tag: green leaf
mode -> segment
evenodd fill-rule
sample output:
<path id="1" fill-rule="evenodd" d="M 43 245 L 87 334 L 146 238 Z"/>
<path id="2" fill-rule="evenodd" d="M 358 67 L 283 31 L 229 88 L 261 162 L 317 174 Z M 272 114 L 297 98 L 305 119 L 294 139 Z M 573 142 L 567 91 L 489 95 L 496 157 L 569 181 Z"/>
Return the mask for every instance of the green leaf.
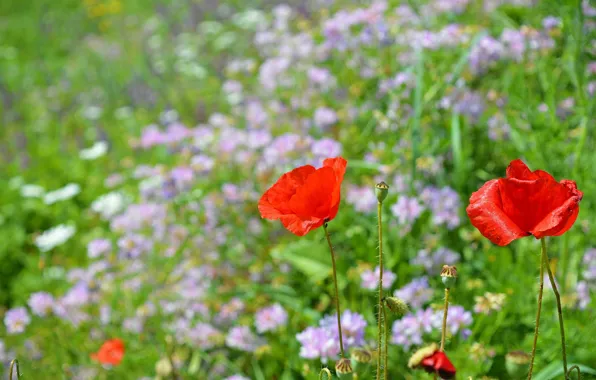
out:
<path id="1" fill-rule="evenodd" d="M 275 247 L 271 252 L 272 257 L 289 263 L 298 270 L 307 276 L 311 281 L 316 282 L 321 280 L 327 277 L 331 270 L 331 264 L 329 254 L 324 245 L 317 242 L 302 239 L 288 244 L 282 244 Z"/>

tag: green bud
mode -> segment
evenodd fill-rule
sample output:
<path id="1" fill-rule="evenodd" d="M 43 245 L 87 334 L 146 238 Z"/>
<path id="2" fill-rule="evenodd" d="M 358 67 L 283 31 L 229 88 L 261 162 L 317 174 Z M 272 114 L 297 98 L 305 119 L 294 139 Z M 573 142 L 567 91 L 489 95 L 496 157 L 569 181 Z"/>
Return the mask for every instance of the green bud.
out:
<path id="1" fill-rule="evenodd" d="M 328 368 L 322 368 L 319 374 L 319 380 L 332 380 L 332 375 Z"/>
<path id="2" fill-rule="evenodd" d="M 335 368 L 337 376 L 342 379 L 352 379 L 353 375 L 353 371 L 351 365 L 350 359 L 345 358 L 341 358 L 336 364 Z"/>
<path id="3" fill-rule="evenodd" d="M 358 348 L 356 348 L 351 351 L 351 362 L 353 369 L 356 373 L 362 373 L 366 372 L 367 368 L 372 360 L 372 354 L 369 350 Z"/>
<path id="4" fill-rule="evenodd" d="M 443 265 L 443 266 L 440 276 L 441 274 L 442 281 L 445 287 L 449 289 L 453 287 L 455 285 L 457 278 L 457 271 L 455 266 Z"/>
<path id="5" fill-rule="evenodd" d="M 388 194 L 388 191 L 389 187 L 385 182 L 381 182 L 375 185 L 375 194 L 377 198 L 378 202 L 382 203 L 386 198 Z"/>
<path id="6" fill-rule="evenodd" d="M 406 303 L 402 300 L 396 297 L 386 297 L 384 300 L 387 307 L 391 312 L 395 314 L 400 318 L 404 316 L 409 310 L 409 309 Z"/>
<path id="7" fill-rule="evenodd" d="M 526 377 L 528 372 L 528 368 L 531 358 L 530 354 L 522 351 L 514 351 L 506 354 L 505 361 L 506 370 L 512 379 L 521 379 Z"/>

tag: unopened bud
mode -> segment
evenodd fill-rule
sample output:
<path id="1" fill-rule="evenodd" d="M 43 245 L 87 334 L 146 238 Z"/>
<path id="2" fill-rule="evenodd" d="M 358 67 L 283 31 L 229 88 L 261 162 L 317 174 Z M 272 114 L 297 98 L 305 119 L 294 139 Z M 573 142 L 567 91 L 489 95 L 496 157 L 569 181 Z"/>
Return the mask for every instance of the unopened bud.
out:
<path id="1" fill-rule="evenodd" d="M 386 305 L 390 311 L 400 317 L 404 316 L 409 310 L 407 305 L 404 301 L 399 298 L 395 297 L 386 297 L 384 300 Z"/>
<path id="2" fill-rule="evenodd" d="M 528 372 L 528 368 L 531 358 L 530 354 L 522 351 L 514 351 L 506 354 L 505 360 L 505 364 L 508 374 L 513 378 L 525 378 Z"/>
<path id="3" fill-rule="evenodd" d="M 417 367 L 422 361 L 424 359 L 434 354 L 438 349 L 437 344 L 433 343 L 429 345 L 421 348 L 416 351 L 411 357 L 408 362 L 408 367 L 413 368 Z"/>
<path id="4" fill-rule="evenodd" d="M 450 288 L 454 286 L 456 282 L 457 278 L 457 271 L 455 266 L 443 265 L 443 267 L 440 276 L 441 274 L 442 281 L 444 285 L 446 288 Z"/>
<path id="5" fill-rule="evenodd" d="M 378 202 L 382 203 L 386 198 L 388 194 L 388 192 L 389 186 L 383 181 L 375 185 L 375 194 L 377 198 Z"/>
<path id="6" fill-rule="evenodd" d="M 353 371 L 351 365 L 350 359 L 345 358 L 341 358 L 336 364 L 335 368 L 337 376 L 340 378 L 345 379 L 351 379 L 353 375 Z"/>
<path id="7" fill-rule="evenodd" d="M 351 351 L 351 362 L 353 370 L 358 373 L 365 373 L 366 369 L 372 360 L 372 354 L 369 350 L 358 348 L 356 348 Z"/>

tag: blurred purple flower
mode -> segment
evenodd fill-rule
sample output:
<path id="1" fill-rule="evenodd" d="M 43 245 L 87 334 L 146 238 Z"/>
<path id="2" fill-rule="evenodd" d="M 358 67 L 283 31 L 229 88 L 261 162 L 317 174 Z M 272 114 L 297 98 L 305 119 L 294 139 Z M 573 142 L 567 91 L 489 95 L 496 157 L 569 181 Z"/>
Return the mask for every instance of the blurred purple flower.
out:
<path id="1" fill-rule="evenodd" d="M 253 352 L 264 343 L 253 333 L 248 326 L 235 326 L 230 329 L 226 337 L 225 342 L 228 347 L 248 352 Z"/>
<path id="2" fill-rule="evenodd" d="M 50 294 L 46 292 L 35 292 L 29 297 L 28 304 L 31 309 L 32 313 L 38 316 L 43 317 L 49 314 L 53 309 L 54 302 L 54 297 Z"/>
<path id="3" fill-rule="evenodd" d="M 430 186 L 423 189 L 420 197 L 428 208 L 432 211 L 432 222 L 437 226 L 446 225 L 448 229 L 452 229 L 456 227 L 461 223 L 460 218 L 460 210 L 461 204 L 459 194 L 451 188 L 447 186 L 440 189 L 432 186 Z"/>
<path id="4" fill-rule="evenodd" d="M 369 212 L 374 211 L 378 201 L 374 192 L 374 189 L 370 186 L 360 186 L 348 185 L 346 196 L 346 202 L 354 206 L 355 210 L 358 212 Z"/>
<path id="5" fill-rule="evenodd" d="M 377 266 L 374 271 L 370 270 L 365 270 L 361 275 L 361 287 L 365 289 L 372 290 L 378 289 L 378 281 L 380 273 L 380 268 L 381 267 Z M 383 269 L 383 289 L 390 289 L 397 277 L 398 276 L 389 270 Z"/>
<path id="6" fill-rule="evenodd" d="M 87 251 L 88 257 L 93 259 L 97 258 L 102 255 L 110 252 L 112 248 L 110 240 L 104 239 L 95 239 L 90 242 L 87 246 Z"/>
<path id="7" fill-rule="evenodd" d="M 326 107 L 320 107 L 315 110 L 314 117 L 314 122 L 317 127 L 322 128 L 328 127 L 337 122 L 338 118 L 336 112 L 330 108 Z"/>
<path id="8" fill-rule="evenodd" d="M 6 327 L 6 331 L 8 335 L 23 333 L 26 327 L 32 321 L 28 313 L 26 308 L 22 307 L 17 307 L 7 311 L 4 317 L 4 323 Z"/>
<path id="9" fill-rule="evenodd" d="M 460 255 L 456 252 L 444 247 L 440 247 L 431 252 L 426 249 L 419 250 L 416 257 L 410 261 L 410 265 L 418 265 L 423 266 L 428 274 L 434 275 L 439 273 L 443 265 L 454 265 L 459 261 Z"/>
<path id="10" fill-rule="evenodd" d="M 416 278 L 401 288 L 395 291 L 394 295 L 404 301 L 414 310 L 419 309 L 432 299 L 433 293 L 433 289 L 429 285 L 428 278 L 424 276 L 422 277 Z"/>
<path id="11" fill-rule="evenodd" d="M 391 211 L 401 225 L 409 225 L 415 222 L 425 209 L 419 202 L 415 197 L 401 196 L 397 199 L 397 203 L 391 206 Z"/>
<path id="12" fill-rule="evenodd" d="M 255 323 L 256 329 L 258 333 L 264 333 L 264 332 L 277 330 L 277 329 L 286 325 L 288 319 L 288 315 L 284 308 L 280 304 L 276 304 L 263 308 L 257 311 L 255 315 Z"/>
<path id="13" fill-rule="evenodd" d="M 324 138 L 314 142 L 311 147 L 313 155 L 324 158 L 331 157 L 335 157 L 340 156 L 342 151 L 342 147 L 341 143 L 335 140 L 328 138 Z"/>
<path id="14" fill-rule="evenodd" d="M 576 286 L 577 300 L 577 307 L 581 310 L 585 310 L 591 302 L 590 291 L 590 287 L 586 281 L 579 281 Z"/>

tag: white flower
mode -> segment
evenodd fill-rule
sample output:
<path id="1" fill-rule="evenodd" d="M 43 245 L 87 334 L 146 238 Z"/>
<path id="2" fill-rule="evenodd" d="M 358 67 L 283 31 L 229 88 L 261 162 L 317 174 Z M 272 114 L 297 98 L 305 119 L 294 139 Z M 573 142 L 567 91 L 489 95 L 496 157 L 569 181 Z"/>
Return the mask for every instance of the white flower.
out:
<path id="1" fill-rule="evenodd" d="M 76 230 L 74 226 L 62 224 L 45 231 L 40 235 L 36 237 L 34 243 L 42 252 L 46 252 L 64 243 L 68 240 L 75 234 Z"/>
<path id="2" fill-rule="evenodd" d="M 43 196 L 44 196 L 45 190 L 44 188 L 38 185 L 30 184 L 24 184 L 20 189 L 21 196 L 25 198 L 39 198 Z"/>
<path id="3" fill-rule="evenodd" d="M 101 196 L 94 201 L 91 205 L 91 209 L 95 212 L 99 213 L 103 219 L 109 219 L 117 214 L 124 209 L 129 200 L 127 196 L 119 192 L 112 192 Z"/>
<path id="4" fill-rule="evenodd" d="M 108 146 L 107 142 L 103 141 L 98 141 L 91 147 L 86 149 L 80 150 L 79 157 L 84 160 L 93 160 L 98 158 L 106 154 L 108 150 Z"/>
<path id="5" fill-rule="evenodd" d="M 79 194 L 81 190 L 80 186 L 75 183 L 71 183 L 61 188 L 51 192 L 46 193 L 44 197 L 44 204 L 50 205 L 60 201 L 67 200 Z"/>

